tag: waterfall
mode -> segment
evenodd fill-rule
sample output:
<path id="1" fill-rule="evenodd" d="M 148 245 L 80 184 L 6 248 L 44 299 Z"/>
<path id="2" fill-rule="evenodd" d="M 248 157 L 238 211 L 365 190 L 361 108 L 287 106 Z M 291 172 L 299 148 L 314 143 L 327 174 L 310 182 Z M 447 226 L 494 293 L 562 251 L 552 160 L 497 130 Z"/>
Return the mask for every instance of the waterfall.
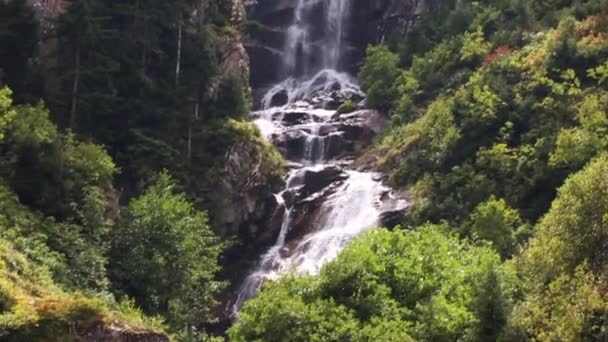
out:
<path id="1" fill-rule="evenodd" d="M 348 24 L 350 17 L 351 0 L 298 0 L 294 13 L 294 19 L 292 24 L 288 29 L 285 38 L 283 67 L 286 77 L 309 78 L 319 71 L 324 69 L 339 70 L 342 51 L 342 44 L 345 38 L 345 28 Z M 321 37 L 316 37 L 314 32 L 315 24 L 319 24 L 318 13 L 322 9 L 325 14 L 322 18 L 322 25 L 323 31 Z"/>
<path id="2" fill-rule="evenodd" d="M 347 171 L 348 178 L 342 186 L 324 204 L 324 212 L 320 217 L 319 230 L 313 232 L 300 241 L 294 250 L 293 255 L 281 264 L 282 268 L 278 272 L 287 272 L 294 266 L 298 271 L 310 274 L 316 274 L 325 263 L 334 259 L 347 243 L 363 232 L 373 227 L 378 223 L 379 213 L 377 206 L 377 198 L 384 188 L 381 184 L 374 180 L 372 174 L 353 171 Z"/>
<path id="3" fill-rule="evenodd" d="M 277 258 L 280 248 L 284 245 L 290 222 L 290 214 L 291 210 L 285 207 L 285 203 L 281 195 L 276 195 L 279 206 L 285 210 L 283 215 L 281 227 L 277 240 L 274 246 L 267 251 L 261 258 L 259 269 L 254 272 L 247 277 L 241 286 L 238 292 L 237 297 L 233 305 L 233 311 L 235 312 L 242 307 L 244 301 L 251 297 L 255 294 L 265 278 L 270 277 L 270 272 L 273 268 L 272 266 L 273 260 Z"/>
<path id="4" fill-rule="evenodd" d="M 284 57 L 282 69 L 285 79 L 271 88 L 266 94 L 262 101 L 262 107 L 267 109 L 272 107 L 274 97 L 280 94 L 287 99 L 281 104 L 291 104 L 298 100 L 310 97 L 319 93 L 325 93 L 338 90 L 345 93 L 361 94 L 356 81 L 349 75 L 342 71 L 343 66 L 341 62 L 344 51 L 343 47 L 350 19 L 351 7 L 351 0 L 298 0 L 294 13 L 293 22 L 287 30 L 283 52 Z M 319 18 L 320 10 L 324 14 Z"/>
<path id="5" fill-rule="evenodd" d="M 361 141 L 353 141 L 353 132 L 370 131 L 365 126 L 367 111 L 341 116 L 335 109 L 325 109 L 327 102 L 338 102 L 363 96 L 355 79 L 340 70 L 345 38 L 349 24 L 351 0 L 298 0 L 292 24 L 286 32 L 283 67 L 286 79 L 268 90 L 262 101 L 262 110 L 253 113 L 255 123 L 265 137 L 282 149 L 291 164 L 284 191 L 276 195 L 278 205 L 284 212 L 279 233 L 274 245 L 258 259 L 258 263 L 239 288 L 231 310 L 235 316 L 246 300 L 254 296 L 265 280 L 273 280 L 290 271 L 316 275 L 324 264 L 334 259 L 347 244 L 363 232 L 380 224 L 383 213 L 405 210 L 408 204 L 406 199 L 394 195 L 391 189 L 380 183 L 381 175 L 370 172 L 361 172 L 348 169 L 351 159 L 348 152 L 352 155 Z M 317 25 L 320 13 L 323 20 L 321 27 Z M 283 103 L 276 104 L 278 97 L 283 97 Z M 317 37 L 319 28 L 323 34 Z"/>
<path id="6" fill-rule="evenodd" d="M 337 70 L 341 67 L 340 63 L 343 50 L 342 47 L 345 37 L 345 26 L 350 18 L 350 11 L 351 7 L 350 0 L 334 0 L 329 2 L 329 6 L 327 13 L 326 27 L 328 34 L 327 44 L 325 48 L 327 52 L 323 56 L 323 67 Z"/>

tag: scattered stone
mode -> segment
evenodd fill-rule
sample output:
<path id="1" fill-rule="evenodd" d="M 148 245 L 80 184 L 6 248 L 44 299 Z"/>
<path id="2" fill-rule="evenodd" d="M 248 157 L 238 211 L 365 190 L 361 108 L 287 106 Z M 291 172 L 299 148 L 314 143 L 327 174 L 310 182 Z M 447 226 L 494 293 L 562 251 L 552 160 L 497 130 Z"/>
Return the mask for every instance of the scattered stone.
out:
<path id="1" fill-rule="evenodd" d="M 281 91 L 276 94 L 272 97 L 270 105 L 272 106 L 270 107 L 280 107 L 285 105 L 289 103 L 289 99 L 288 95 L 286 91 Z"/>

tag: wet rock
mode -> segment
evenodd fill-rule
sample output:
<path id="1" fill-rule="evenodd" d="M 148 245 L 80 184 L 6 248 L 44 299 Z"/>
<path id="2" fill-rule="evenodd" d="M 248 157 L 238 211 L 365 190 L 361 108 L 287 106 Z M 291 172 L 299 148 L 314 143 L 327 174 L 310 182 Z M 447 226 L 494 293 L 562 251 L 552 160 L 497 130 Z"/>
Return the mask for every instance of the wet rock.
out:
<path id="1" fill-rule="evenodd" d="M 282 91 L 277 93 L 272 97 L 270 104 L 273 107 L 279 107 L 283 106 L 287 104 L 289 99 L 288 95 L 286 91 Z"/>
<path id="2" fill-rule="evenodd" d="M 372 177 L 373 180 L 379 182 L 383 181 L 386 176 L 382 174 L 378 174 Z"/>
<path id="3" fill-rule="evenodd" d="M 304 154 L 305 149 L 307 141 L 307 134 L 299 129 L 293 129 L 285 132 L 274 139 L 274 142 L 277 147 L 288 160 L 300 160 Z"/>
<path id="4" fill-rule="evenodd" d="M 258 242 L 266 242 L 266 245 L 273 243 L 280 231 L 284 214 L 286 209 L 285 206 L 274 205 L 271 215 L 268 220 L 262 221 L 266 225 L 263 230 L 260 230 L 254 233 L 254 236 L 258 236 Z"/>
<path id="5" fill-rule="evenodd" d="M 300 163 L 291 161 L 289 161 L 288 164 L 289 169 L 300 169 L 304 167 L 304 165 Z"/>
<path id="6" fill-rule="evenodd" d="M 382 213 L 381 213 L 379 221 L 381 226 L 389 228 L 393 228 L 398 225 L 402 224 L 404 217 L 406 213 L 405 207 L 403 210 L 398 210 L 386 211 Z"/>
<path id="7" fill-rule="evenodd" d="M 347 179 L 348 175 L 340 168 L 334 165 L 330 165 L 323 168 L 319 170 L 313 170 L 309 169 L 304 172 L 304 185 L 301 190 L 305 197 L 317 192 L 333 183 L 338 181 Z"/>
<path id="8" fill-rule="evenodd" d="M 364 109 L 366 110 L 358 110 L 350 113 L 339 115 L 339 119 L 345 124 L 349 125 L 362 126 L 367 128 L 377 134 L 385 130 L 388 124 L 388 120 L 387 117 L 376 110 Z"/>
<path id="9" fill-rule="evenodd" d="M 337 110 L 345 101 L 339 98 L 332 98 L 332 99 L 326 102 L 324 106 L 325 109 L 332 110 Z"/>
<path id="10" fill-rule="evenodd" d="M 378 208 L 380 212 L 379 220 L 381 225 L 390 228 L 400 224 L 410 205 L 410 194 L 406 191 L 385 191 L 380 198 L 380 207 Z"/>
<path id="11" fill-rule="evenodd" d="M 345 139 L 343 132 L 336 132 L 329 135 L 326 140 L 326 155 L 328 159 L 333 159 L 338 158 L 350 153 L 354 152 L 354 147 L 352 142 Z"/>
<path id="12" fill-rule="evenodd" d="M 330 195 L 334 194 L 337 188 L 342 184 L 342 180 L 347 178 L 337 177 L 335 181 L 324 186 L 317 184 L 323 188 L 309 195 L 303 188 L 298 195 L 299 200 L 295 202 L 291 210 L 291 226 L 286 237 L 288 250 L 292 252 L 303 237 L 312 232 L 312 229 L 319 226 L 319 221 L 322 216 L 322 206 L 327 200 Z"/>
<path id="13" fill-rule="evenodd" d="M 294 204 L 295 199 L 296 195 L 293 190 L 289 190 L 289 189 L 282 193 L 282 197 L 285 203 L 285 206 L 288 207 L 288 208 L 293 206 Z"/>
<path id="14" fill-rule="evenodd" d="M 332 125 L 321 125 L 319 128 L 319 130 L 318 134 L 321 136 L 326 136 L 334 132 L 336 132 L 337 129 L 336 126 Z"/>
<path id="15" fill-rule="evenodd" d="M 283 125 L 288 126 L 292 126 L 296 125 L 303 124 L 310 121 L 311 119 L 311 115 L 305 112 L 287 112 L 283 114 L 282 123 Z"/>

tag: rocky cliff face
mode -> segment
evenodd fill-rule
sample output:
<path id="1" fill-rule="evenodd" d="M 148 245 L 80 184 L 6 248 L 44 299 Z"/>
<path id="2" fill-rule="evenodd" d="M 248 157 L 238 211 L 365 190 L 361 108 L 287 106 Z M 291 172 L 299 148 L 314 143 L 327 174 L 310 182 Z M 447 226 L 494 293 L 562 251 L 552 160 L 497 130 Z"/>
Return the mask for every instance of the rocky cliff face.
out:
<path id="1" fill-rule="evenodd" d="M 251 59 L 252 71 L 251 80 L 253 89 L 263 89 L 281 80 L 278 68 L 284 57 L 282 52 L 285 44 L 286 30 L 294 21 L 294 10 L 297 5 L 298 0 L 258 0 L 246 2 L 246 6 L 251 39 L 245 43 Z M 385 39 L 385 35 L 393 30 L 409 30 L 426 9 L 426 0 L 352 0 L 351 20 L 346 34 L 345 57 L 344 63 L 348 72 L 355 73 L 364 58 L 366 47 L 370 44 L 380 43 Z M 320 0 L 319 7 L 324 4 Z"/>
<path id="2" fill-rule="evenodd" d="M 220 214 L 222 223 L 225 227 L 224 236 L 238 236 L 243 240 L 249 241 L 256 245 L 264 245 L 269 243 L 272 236 L 272 227 L 280 226 L 280 222 L 273 222 L 277 205 L 277 201 L 274 195 L 284 184 L 279 172 L 269 174 L 263 170 L 262 163 L 265 163 L 255 142 L 249 141 L 243 141 L 232 146 L 225 158 L 225 163 L 218 188 L 217 205 L 217 210 Z"/>
<path id="3" fill-rule="evenodd" d="M 219 223 L 223 228 L 223 236 L 238 236 L 241 240 L 256 241 L 256 245 L 265 245 L 268 232 L 261 228 L 276 226 L 272 221 L 277 199 L 272 195 L 282 186 L 281 171 L 276 169 L 271 175 L 263 166 L 263 149 L 271 146 L 262 146 L 260 141 L 247 140 L 234 144 L 226 155 L 217 190 L 217 207 L 215 211 L 220 213 L 219 218 Z M 210 90 L 213 94 L 223 77 L 239 76 L 243 84 L 248 85 L 250 75 L 250 59 L 244 46 L 241 34 L 236 31 L 232 34 L 227 34 L 217 46 L 218 61 L 221 61 L 217 78 L 213 83 Z M 233 16 L 231 20 L 235 28 L 240 27 L 245 11 L 244 3 L 240 0 L 233 0 Z M 250 94 L 250 89 L 247 85 L 246 91 Z"/>
<path id="4" fill-rule="evenodd" d="M 78 337 L 78 341 L 87 342 L 168 342 L 170 341 L 169 337 L 165 334 L 147 331 L 139 331 L 114 323 L 110 324 L 100 324 L 88 329 L 88 330 L 79 332 Z"/>
<path id="5" fill-rule="evenodd" d="M 40 17 L 51 18 L 56 16 L 64 12 L 68 5 L 68 1 L 64 0 L 29 0 L 32 6 Z"/>

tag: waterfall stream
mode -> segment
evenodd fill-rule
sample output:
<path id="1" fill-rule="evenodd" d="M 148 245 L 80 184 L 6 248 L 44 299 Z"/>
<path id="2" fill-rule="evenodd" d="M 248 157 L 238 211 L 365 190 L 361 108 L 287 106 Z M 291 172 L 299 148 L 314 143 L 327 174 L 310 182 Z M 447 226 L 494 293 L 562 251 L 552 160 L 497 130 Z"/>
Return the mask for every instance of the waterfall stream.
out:
<path id="1" fill-rule="evenodd" d="M 370 111 L 359 111 L 343 116 L 327 105 L 349 99 L 357 100 L 363 97 L 355 79 L 340 70 L 340 62 L 349 19 L 351 0 L 298 0 L 293 23 L 286 33 L 284 55 L 285 80 L 268 90 L 261 103 L 261 110 L 252 114 L 262 134 L 279 148 L 291 165 L 285 189 L 277 195 L 278 210 L 283 212 L 282 224 L 275 244 L 261 256 L 255 268 L 247 277 L 238 291 L 232 310 L 235 315 L 246 300 L 254 296 L 266 279 L 273 280 L 292 270 L 301 273 L 316 274 L 325 263 L 334 259 L 347 244 L 363 232 L 382 223 L 382 217 L 387 213 L 406 210 L 408 202 L 381 183 L 381 175 L 371 172 L 362 172 L 349 169 L 349 165 L 356 153 L 356 145 L 372 142 L 370 137 L 376 133 Z M 323 13 L 323 36 L 317 40 L 313 35 L 313 22 L 318 22 L 318 13 Z M 277 106 L 277 97 L 284 100 Z"/>

